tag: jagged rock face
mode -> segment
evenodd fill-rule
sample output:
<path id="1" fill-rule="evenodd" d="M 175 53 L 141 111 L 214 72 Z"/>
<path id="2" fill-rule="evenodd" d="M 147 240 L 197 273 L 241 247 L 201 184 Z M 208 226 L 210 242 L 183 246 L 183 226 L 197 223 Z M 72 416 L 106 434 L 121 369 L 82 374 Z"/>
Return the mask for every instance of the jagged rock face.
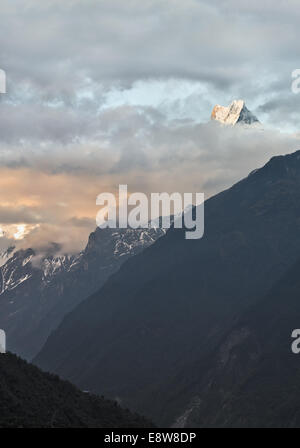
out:
<path id="1" fill-rule="evenodd" d="M 211 119 L 215 120 L 227 125 L 246 124 L 250 125 L 254 123 L 258 123 L 259 122 L 255 115 L 250 112 L 247 108 L 243 100 L 234 100 L 228 107 L 217 105 L 214 107 L 211 115 Z"/>
<path id="2" fill-rule="evenodd" d="M 90 235 L 86 248 L 80 253 L 75 255 L 55 256 L 48 256 L 41 259 L 32 249 L 12 251 L 7 256 L 8 260 L 0 268 L 0 328 L 6 330 L 8 349 L 28 359 L 32 358 L 41 348 L 50 334 L 62 320 L 63 316 L 100 287 L 112 273 L 116 272 L 125 260 L 149 246 L 165 233 L 165 228 L 133 229 L 98 229 Z"/>

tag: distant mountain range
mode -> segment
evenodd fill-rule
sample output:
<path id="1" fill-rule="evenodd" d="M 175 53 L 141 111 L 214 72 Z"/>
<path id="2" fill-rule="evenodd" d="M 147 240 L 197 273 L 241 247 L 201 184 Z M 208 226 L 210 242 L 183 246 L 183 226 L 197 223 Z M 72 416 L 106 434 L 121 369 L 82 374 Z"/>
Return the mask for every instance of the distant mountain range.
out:
<path id="1" fill-rule="evenodd" d="M 0 269 L 0 327 L 6 330 L 8 349 L 27 359 L 31 359 L 42 347 L 50 333 L 57 327 L 65 314 L 69 312 L 84 299 L 101 287 L 111 274 L 117 271 L 124 261 L 150 245 L 166 232 L 162 228 L 150 228 L 148 229 L 98 229 L 90 235 L 88 243 L 85 249 L 77 255 L 67 256 L 46 256 L 41 259 L 33 249 L 14 251 L 10 249 L 8 253 L 1 255 L 5 262 Z"/>
<path id="2" fill-rule="evenodd" d="M 61 381 L 58 377 L 41 372 L 38 368 L 25 362 L 14 355 L 8 353 L 0 356 L 0 428 L 88 428 L 137 428 L 141 427 L 148 428 L 153 427 L 152 423 L 143 418 L 120 407 L 117 403 L 80 391 L 68 382 Z"/>
<path id="3" fill-rule="evenodd" d="M 285 293 L 275 298 L 273 315 L 268 316 L 268 308 L 259 306 L 265 295 L 271 306 L 272 296 L 269 292 L 279 279 L 298 262 L 300 254 L 300 151 L 290 155 L 272 158 L 266 165 L 229 189 L 205 202 L 205 236 L 200 240 L 187 241 L 184 237 L 184 229 L 171 229 L 151 246 L 122 265 L 119 271 L 112 275 L 101 289 L 74 309 L 50 337 L 35 362 L 47 370 L 53 371 L 74 382 L 82 388 L 119 398 L 123 403 L 155 420 L 158 424 L 185 426 L 192 422 L 200 426 L 205 413 L 207 425 L 259 424 L 259 418 L 251 420 L 249 415 L 258 411 L 265 416 L 262 423 L 288 424 L 287 414 L 273 420 L 268 406 L 284 395 L 284 357 L 277 374 L 273 378 L 272 395 L 262 395 L 256 403 L 256 395 L 268 380 L 262 373 L 269 360 L 257 356 L 272 344 L 271 335 L 275 333 L 276 315 L 281 323 L 280 332 L 275 337 L 268 373 L 279 363 L 275 350 L 279 337 L 286 357 L 290 358 L 290 324 L 297 327 L 297 319 L 285 326 L 278 312 L 292 316 L 291 308 L 296 304 L 297 287 L 285 304 L 282 299 Z M 267 337 L 255 353 L 253 345 L 259 331 L 263 332 L 263 324 L 268 318 L 266 333 Z M 215 365 L 218 354 L 222 354 L 224 374 L 229 383 L 224 385 Z M 292 369 L 289 374 L 291 388 L 287 398 L 295 415 L 299 401 L 291 399 L 291 390 L 299 385 L 292 381 Z M 260 384 L 259 389 L 250 387 L 245 395 L 245 381 L 256 371 L 258 375 L 254 381 Z M 233 411 L 226 417 L 226 393 Z M 244 327 L 241 323 L 244 315 L 251 321 Z M 238 351 L 236 360 L 231 354 L 236 345 Z M 236 363 L 234 369 L 230 370 L 231 361 Z M 244 416 L 239 420 L 238 409 Z M 252 354 L 255 359 L 251 370 Z M 237 324 L 237 337 L 234 332 Z"/>

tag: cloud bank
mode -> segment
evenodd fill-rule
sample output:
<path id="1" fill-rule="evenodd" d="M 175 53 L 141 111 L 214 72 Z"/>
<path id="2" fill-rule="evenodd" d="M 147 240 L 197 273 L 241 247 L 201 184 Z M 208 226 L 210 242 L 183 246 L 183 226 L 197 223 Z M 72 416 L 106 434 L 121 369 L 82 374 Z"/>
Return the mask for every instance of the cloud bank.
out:
<path id="1" fill-rule="evenodd" d="M 3 0 L 1 4 L 2 38 L 0 53 L 1 68 L 7 72 L 7 95 L 0 95 L 0 188 L 3 193 L 0 202 L 0 226 L 3 232 L 0 246 L 13 242 L 20 246 L 41 246 L 55 242 L 62 251 L 76 251 L 83 247 L 91 230 L 95 227 L 96 197 L 100 192 L 117 190 L 119 184 L 126 183 L 131 191 L 204 192 L 207 197 L 229 186 L 277 154 L 283 154 L 299 149 L 298 125 L 300 117 L 300 97 L 291 93 L 291 72 L 299 66 L 300 42 L 298 36 L 300 13 L 298 0 L 257 2 L 186 0 L 128 0 L 42 0 Z M 254 129 L 226 128 L 207 121 L 214 103 L 227 104 L 240 96 L 264 124 L 264 130 Z M 25 225 L 25 239 L 14 241 L 16 225 Z"/>

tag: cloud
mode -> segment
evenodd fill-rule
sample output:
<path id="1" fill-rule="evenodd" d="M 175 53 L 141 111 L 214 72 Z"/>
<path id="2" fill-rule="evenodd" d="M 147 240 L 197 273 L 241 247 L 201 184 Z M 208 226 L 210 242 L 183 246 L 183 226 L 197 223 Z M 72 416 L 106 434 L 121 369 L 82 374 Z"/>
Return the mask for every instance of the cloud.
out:
<path id="1" fill-rule="evenodd" d="M 77 251 L 83 247 L 95 225 L 96 196 L 103 191 L 116 191 L 119 184 L 126 183 L 131 191 L 203 192 L 208 196 L 228 187 L 275 155 L 290 152 L 299 148 L 298 124 L 300 119 L 299 96 L 291 94 L 291 72 L 299 66 L 300 42 L 298 35 L 300 14 L 298 0 L 241 2 L 236 0 L 164 0 L 64 0 L 14 0 L 3 0 L 1 4 L 2 29 L 1 66 L 7 73 L 7 94 L 0 96 L 0 187 L 3 193 L 0 203 L 0 226 L 25 225 L 29 232 L 23 240 L 17 241 L 18 246 L 46 247 L 54 242 L 61 251 Z M 214 103 L 226 104 L 238 97 L 244 98 L 248 106 L 266 126 L 264 130 L 220 127 L 217 123 L 207 123 Z"/>
<path id="2" fill-rule="evenodd" d="M 26 222 L 26 223 L 31 224 L 40 223 L 41 217 L 38 212 L 38 209 L 32 208 L 34 207 L 18 206 L 13 208 L 10 206 L 0 206 L 0 215 L 2 224 L 18 224 Z"/>
<path id="3" fill-rule="evenodd" d="M 81 164 L 76 165 L 85 146 L 70 145 L 67 152 L 60 153 L 60 146 L 53 146 L 44 158 L 38 154 L 27 159 L 26 167 L 17 166 L 0 169 L 0 189 L 7 192 L 0 202 L 0 225 L 20 223 L 25 224 L 30 230 L 24 239 L 17 242 L 18 247 L 27 247 L 42 248 L 50 242 L 56 242 L 63 252 L 73 253 L 80 250 L 86 244 L 88 235 L 96 226 L 95 218 L 97 213 L 96 200 L 97 195 L 102 192 L 116 192 L 119 184 L 127 184 L 130 192 L 137 191 L 148 194 L 152 192 L 204 192 L 207 197 L 230 186 L 256 168 L 262 165 L 272 156 L 291 152 L 299 147 L 299 136 L 255 128 L 231 127 L 222 126 L 215 122 L 203 124 L 187 123 L 178 124 L 141 120 L 137 110 L 130 113 L 120 115 L 123 119 L 119 129 L 115 118 L 113 132 L 108 126 L 111 137 L 110 149 L 105 152 L 94 150 L 91 157 L 83 157 Z M 69 152 L 73 152 L 73 157 L 69 159 Z M 33 223 L 39 226 L 30 227 Z M 120 111 L 115 111 L 116 117 Z"/>
<path id="4" fill-rule="evenodd" d="M 55 103 L 60 102 L 74 106 L 89 92 L 90 103 L 101 105 L 105 100 L 106 93 L 112 89 L 129 89 L 139 80 L 151 81 L 155 79 L 185 79 L 206 87 L 210 92 L 210 101 L 229 102 L 233 97 L 242 96 L 250 103 L 254 93 L 257 99 L 265 99 L 270 86 L 276 81 L 278 88 L 287 95 L 290 91 L 290 73 L 297 67 L 300 44 L 298 39 L 299 9 L 297 0 L 266 2 L 253 1 L 248 5 L 236 0 L 229 1 L 169 0 L 132 0 L 125 2 L 121 0 L 77 0 L 71 1 L 45 0 L 41 2 L 33 0 L 2 1 L 2 63 L 7 72 L 9 96 L 15 102 L 21 94 L 28 99 Z"/>

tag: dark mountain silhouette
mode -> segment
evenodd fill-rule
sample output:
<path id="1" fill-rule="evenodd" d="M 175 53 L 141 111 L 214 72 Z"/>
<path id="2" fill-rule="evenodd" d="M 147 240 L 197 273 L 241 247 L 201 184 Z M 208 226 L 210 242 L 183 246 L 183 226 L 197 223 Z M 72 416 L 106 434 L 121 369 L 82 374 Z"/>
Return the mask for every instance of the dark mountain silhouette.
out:
<path id="1" fill-rule="evenodd" d="M 90 235 L 87 246 L 81 253 L 71 256 L 58 256 L 48 255 L 37 261 L 38 255 L 31 249 L 16 251 L 0 269 L 0 327 L 7 332 L 8 349 L 27 359 L 31 359 L 42 347 L 50 333 L 58 326 L 65 314 L 69 312 L 84 299 L 101 287 L 111 274 L 117 271 L 122 263 L 148 246 L 165 233 L 162 228 L 150 229 L 108 229 L 98 229 Z"/>
<path id="2" fill-rule="evenodd" d="M 27 363 L 14 355 L 8 353 L 0 356 L 0 428 L 17 427 L 27 428 L 32 427 L 53 428 L 68 427 L 127 428 L 149 427 L 153 426 L 149 421 L 120 407 L 117 403 L 80 391 L 70 383 L 61 380 L 56 376 L 44 373 L 34 366 Z"/>
<path id="3" fill-rule="evenodd" d="M 205 359 L 219 345 L 237 317 L 269 290 L 277 279 L 283 275 L 298 259 L 300 251 L 300 151 L 290 155 L 272 158 L 266 165 L 226 191 L 205 202 L 205 237 L 200 240 L 184 240 L 184 229 L 172 229 L 152 246 L 129 260 L 106 283 L 99 291 L 83 302 L 68 316 L 51 336 L 35 362 L 47 370 L 56 372 L 82 387 L 114 397 L 118 396 L 126 405 L 151 417 L 160 424 L 172 424 L 180 417 L 187 404 L 184 400 L 179 403 L 176 398 L 184 385 L 190 390 L 189 377 L 194 378 L 191 367 Z"/>
<path id="4" fill-rule="evenodd" d="M 187 404 L 182 414 L 185 426 L 212 427 L 300 427 L 300 356 L 293 353 L 291 349 L 292 339 L 292 330 L 300 328 L 300 259 L 272 288 L 269 293 L 246 312 L 242 316 L 229 332 L 212 355 L 200 363 L 190 366 L 193 378 L 189 378 L 189 388 L 190 403 L 187 402 L 187 388 L 182 389 L 181 397 Z M 181 377 L 181 385 L 188 379 Z M 179 403 L 180 392 L 177 398 Z"/>

